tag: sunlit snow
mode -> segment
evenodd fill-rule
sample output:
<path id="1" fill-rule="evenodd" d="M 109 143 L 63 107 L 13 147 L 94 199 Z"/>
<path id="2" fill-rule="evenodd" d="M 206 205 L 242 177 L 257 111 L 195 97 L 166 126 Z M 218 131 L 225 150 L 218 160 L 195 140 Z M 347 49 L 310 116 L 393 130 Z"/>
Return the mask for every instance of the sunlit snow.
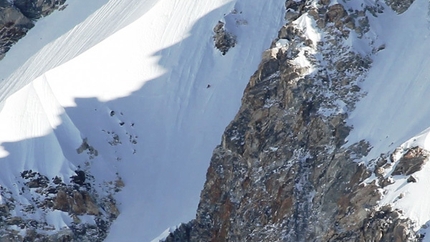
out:
<path id="1" fill-rule="evenodd" d="M 58 176 L 66 178 L 72 176 L 77 167 L 89 162 L 94 176 L 101 181 L 114 179 L 117 171 L 126 183 L 123 191 L 117 194 L 121 214 L 113 224 L 107 241 L 146 241 L 166 235 L 170 228 L 194 217 L 212 151 L 219 142 L 224 129 L 237 112 L 244 87 L 260 61 L 262 52 L 270 46 L 284 20 L 284 0 L 249 1 L 241 0 L 212 0 L 192 1 L 170 0 L 94 0 L 90 1 L 74 0 L 66 8 L 38 21 L 35 27 L 7 53 L 0 66 L 0 143 L 0 185 L 14 191 L 15 178 L 24 169 L 32 169 L 50 177 Z M 370 19 L 376 46 L 385 44 L 386 48 L 374 55 L 372 67 L 361 87 L 367 94 L 349 116 L 348 123 L 354 126 L 346 145 L 365 139 L 369 141 L 373 148 L 364 163 L 398 147 L 406 148 L 418 145 L 430 150 L 430 107 L 428 101 L 430 72 L 429 20 L 429 0 L 416 0 L 409 10 L 399 16 L 387 10 L 384 14 Z M 428 163 L 424 169 L 416 173 L 417 183 L 406 183 L 407 177 L 395 176 L 396 182 L 388 188 L 381 205 L 392 203 L 417 223 L 417 229 L 430 221 L 430 196 L 428 190 L 430 167 Z M 212 30 L 219 20 L 225 21 L 227 29 L 237 36 L 237 45 L 224 56 L 213 47 Z M 314 29 L 314 21 L 305 14 L 294 23 L 307 30 L 304 34 L 315 43 L 322 37 Z M 59 228 L 69 225 L 70 219 L 61 212 L 53 212 L 46 215 L 54 227 Z M 85 138 L 100 154 L 90 160 L 88 156 L 75 152 Z M 302 53 L 295 61 L 303 66 L 312 67 Z M 276 43 L 277 48 L 288 48 L 289 44 L 285 39 Z M 21 201 L 24 205 L 29 198 L 20 196 Z M 370 46 L 356 46 L 357 51 Z M 402 199 L 397 199 L 400 194 L 406 194 Z M 91 221 L 83 216 L 82 221 Z"/>
<path id="2" fill-rule="evenodd" d="M 379 17 L 370 19 L 371 25 L 378 37 L 377 42 L 385 44 L 386 48 L 374 56 L 372 67 L 366 79 L 362 84 L 362 88 L 367 94 L 357 105 L 356 109 L 350 114 L 349 123 L 355 127 L 348 138 L 349 144 L 356 142 L 362 139 L 368 140 L 373 148 L 367 157 L 367 161 L 378 158 L 380 154 L 391 152 L 398 147 L 404 149 L 419 146 L 430 151 L 430 106 L 428 105 L 430 89 L 430 61 L 428 53 L 430 53 L 428 21 L 429 0 L 416 0 L 406 12 L 400 15 L 387 11 Z M 394 176 L 395 183 L 389 186 L 380 205 L 391 204 L 404 212 L 404 216 L 411 218 L 416 224 L 416 229 L 430 221 L 430 194 L 428 190 L 430 182 L 429 176 L 430 168 L 428 162 L 422 170 L 413 175 L 418 179 L 417 183 L 406 183 L 407 176 Z"/>
<path id="3" fill-rule="evenodd" d="M 121 214 L 113 224 L 107 241 L 151 241 L 168 228 L 194 218 L 212 151 L 219 142 L 224 129 L 237 112 L 245 85 L 259 64 L 262 52 L 269 47 L 283 22 L 284 0 L 253 1 L 208 0 L 198 1 L 164 0 L 97 0 L 91 1 L 73 0 L 65 10 L 57 12 L 39 21 L 26 37 L 16 44 L 1 62 L 0 69 L 2 108 L 0 115 L 0 140 L 2 147 L 0 162 L 0 185 L 13 189 L 16 175 L 27 168 L 37 171 L 51 178 L 57 175 L 63 178 L 71 177 L 77 167 L 90 164 L 92 173 L 99 181 L 112 180 L 117 171 L 126 185 L 116 197 Z M 224 56 L 213 47 L 212 30 L 219 20 L 226 22 L 226 28 L 237 36 L 237 45 Z M 61 212 L 49 213 L 47 218 L 57 228 L 68 225 L 71 221 Z M 87 154 L 75 152 L 85 137 L 100 155 L 90 158 Z M 28 198 L 20 197 L 24 204 Z"/>

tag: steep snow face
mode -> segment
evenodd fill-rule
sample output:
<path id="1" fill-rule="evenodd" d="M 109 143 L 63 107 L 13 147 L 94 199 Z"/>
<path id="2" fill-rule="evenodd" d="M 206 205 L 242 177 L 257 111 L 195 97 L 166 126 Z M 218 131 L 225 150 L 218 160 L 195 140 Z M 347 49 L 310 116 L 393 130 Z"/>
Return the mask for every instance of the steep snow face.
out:
<path id="1" fill-rule="evenodd" d="M 78 0 L 71 2 L 63 12 L 57 12 L 39 22 L 7 55 L 0 66 L 2 109 L 0 113 L 0 141 L 2 145 L 1 155 L 0 185 L 10 190 L 24 207 L 32 197 L 20 196 L 16 183 L 20 172 L 30 169 L 44 174 L 50 179 L 56 176 L 68 179 L 78 167 L 88 169 L 99 184 L 113 180 L 118 176 L 122 177 L 125 187 L 116 197 L 121 214 L 113 225 L 106 241 L 150 241 L 168 227 L 193 219 L 213 148 L 218 144 L 224 128 L 237 112 L 244 87 L 260 61 L 262 51 L 270 45 L 283 21 L 284 0 L 273 0 L 256 2 L 220 0 L 187 1 L 173 0 L 124 1 L 116 0 L 95 0 L 90 3 Z M 224 56 L 212 46 L 212 29 L 219 20 L 224 20 L 226 29 L 237 36 L 237 45 Z M 58 229 L 71 223 L 67 215 L 54 211 L 45 216 L 42 212 L 35 213 L 34 219 L 44 219 Z M 97 151 L 97 155 L 84 153 L 78 154 L 77 149 L 85 138 Z"/>
<path id="2" fill-rule="evenodd" d="M 374 56 L 372 67 L 362 87 L 368 94 L 358 103 L 355 111 L 351 114 L 350 123 L 356 127 L 348 138 L 349 142 L 355 142 L 365 138 L 374 146 L 368 157 L 377 157 L 380 153 L 384 153 L 397 147 L 430 126 L 428 122 L 430 115 L 427 105 L 422 105 L 426 100 L 430 88 L 426 83 L 429 78 L 429 64 L 428 57 L 424 54 L 430 47 L 426 43 L 430 34 L 427 21 L 428 1 L 421 1 L 417 0 L 408 11 L 399 16 L 390 11 L 370 21 L 372 28 L 376 29 L 375 33 L 380 43 L 385 45 L 385 49 Z M 425 148 L 430 148 L 422 142 Z"/>
<path id="3" fill-rule="evenodd" d="M 417 145 L 430 151 L 430 122 L 430 108 L 427 104 L 430 90 L 428 83 L 430 76 L 430 63 L 427 54 L 430 50 L 430 46 L 426 44 L 430 35 L 428 19 L 429 2 L 425 0 L 416 0 L 408 10 L 399 16 L 388 10 L 377 18 L 371 20 L 371 24 L 379 43 L 385 45 L 385 49 L 375 55 L 372 66 L 362 87 L 368 93 L 357 105 L 356 109 L 350 116 L 349 122 L 355 127 L 348 138 L 349 143 L 353 143 L 363 139 L 368 140 L 373 148 L 363 162 L 367 162 L 400 147 L 400 152 Z M 394 176 L 394 184 L 387 186 L 381 205 L 392 204 L 403 211 L 405 216 L 415 221 L 418 229 L 430 220 L 430 212 L 428 186 L 429 182 L 428 177 L 430 167 L 428 163 L 422 170 L 414 174 L 417 183 L 407 183 L 408 176 Z M 385 175 L 389 175 L 395 167 L 386 170 Z"/>

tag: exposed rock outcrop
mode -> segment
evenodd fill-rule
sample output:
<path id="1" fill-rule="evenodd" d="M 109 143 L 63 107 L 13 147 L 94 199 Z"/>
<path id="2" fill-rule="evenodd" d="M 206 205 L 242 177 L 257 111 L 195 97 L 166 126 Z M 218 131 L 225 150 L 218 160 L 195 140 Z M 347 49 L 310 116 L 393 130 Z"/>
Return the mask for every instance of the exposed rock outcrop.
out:
<path id="1" fill-rule="evenodd" d="M 5 53 L 10 49 L 10 47 L 26 34 L 27 31 L 35 25 L 16 8 L 10 3 L 6 0 L 0 0 L 0 60 L 4 57 Z"/>
<path id="2" fill-rule="evenodd" d="M 301 15 L 305 5 L 305 2 L 303 1 L 288 0 L 285 4 L 286 10 L 285 19 L 290 22 L 295 20 Z"/>
<path id="3" fill-rule="evenodd" d="M 429 154 L 430 156 L 429 152 L 419 147 L 414 147 L 410 149 L 400 158 L 400 159 L 393 172 L 392 171 L 392 175 L 410 175 L 420 170 L 427 160 L 428 160 Z"/>
<path id="4" fill-rule="evenodd" d="M 20 10 L 27 18 L 34 20 L 50 14 L 51 13 L 55 10 L 61 7 L 67 1 L 65 0 L 14 0 L 13 2 L 14 6 Z"/>
<path id="5" fill-rule="evenodd" d="M 414 1 L 415 0 L 385 0 L 386 4 L 388 5 L 395 11 L 399 14 L 401 14 L 407 10 L 411 5 Z"/>
<path id="6" fill-rule="evenodd" d="M 190 235 L 191 230 L 194 225 L 194 221 L 192 221 L 186 224 L 181 224 L 176 230 L 171 233 L 165 238 L 164 242 L 182 242 L 189 241 L 191 240 Z"/>
<path id="7" fill-rule="evenodd" d="M 262 61 L 245 90 L 240 110 L 223 134 L 221 144 L 214 150 L 195 220 L 188 224 L 185 235 L 178 230 L 171 234 L 171 238 L 187 238 L 183 241 L 416 241 L 419 237 L 412 229 L 412 221 L 401 217 L 401 212 L 388 206 L 378 207 L 382 186 L 390 184 L 390 178 L 384 178 L 384 163 L 381 158 L 377 166 L 363 166 L 358 161 L 369 153 L 371 146 L 365 141 L 346 146 L 345 140 L 352 128 L 346 124 L 348 113 L 353 110 L 357 101 L 364 95 L 358 84 L 365 76 L 372 63 L 369 56 L 384 48 L 374 46 L 370 36 L 366 35 L 370 29 L 368 15 L 378 15 L 384 10 L 379 4 L 364 6 L 362 10 L 346 11 L 348 7 L 343 4 L 332 4 L 328 1 L 286 1 L 288 21 L 300 18 L 311 18 L 324 38 L 318 41 L 308 38 L 301 26 L 290 21 L 279 32 L 278 38 L 264 54 Z M 413 155 L 405 157 L 410 160 L 398 164 L 402 174 L 411 174 L 427 156 L 422 152 L 415 150 Z M 346 44 L 345 40 L 352 37 L 353 33 L 358 35 L 357 40 L 373 47 L 368 53 L 356 52 L 353 46 Z M 368 180 L 373 171 L 381 180 Z"/>
<path id="8" fill-rule="evenodd" d="M 68 182 L 63 181 L 58 176 L 51 179 L 37 172 L 30 170 L 26 170 L 21 173 L 22 182 L 17 183 L 21 192 L 20 196 L 32 198 L 24 204 L 21 204 L 22 199 L 18 199 L 12 195 L 14 194 L 1 186 L 0 192 L 3 202 L 0 206 L 0 241 L 79 241 L 102 241 L 107 235 L 110 225 L 117 217 L 119 213 L 112 195 L 124 186 L 121 179 L 106 185 L 107 190 L 103 193 L 98 192 L 94 187 L 96 185 L 94 180 L 91 175 L 81 170 L 76 170 L 76 175 L 72 176 Z M 45 218 L 54 213 L 61 213 L 65 216 L 69 217 L 72 221 L 69 225 L 62 228 L 57 228 Z M 45 213 L 41 217 L 37 214 L 41 212 Z"/>
<path id="9" fill-rule="evenodd" d="M 228 52 L 229 49 L 234 47 L 236 44 L 236 36 L 229 32 L 225 30 L 225 25 L 223 22 L 219 21 L 213 30 L 214 34 L 213 38 L 215 43 L 215 47 L 224 55 Z"/>

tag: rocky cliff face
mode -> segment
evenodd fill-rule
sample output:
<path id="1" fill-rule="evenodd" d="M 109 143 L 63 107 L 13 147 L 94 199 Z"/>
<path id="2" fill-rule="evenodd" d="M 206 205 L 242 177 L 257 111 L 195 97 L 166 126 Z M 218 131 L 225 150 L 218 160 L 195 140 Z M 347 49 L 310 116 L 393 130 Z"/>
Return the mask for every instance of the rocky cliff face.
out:
<path id="1" fill-rule="evenodd" d="M 345 120 L 363 94 L 358 85 L 372 64 L 370 57 L 386 47 L 375 46 L 369 23 L 369 16 L 377 16 L 385 11 L 391 11 L 384 3 L 377 1 L 355 8 L 347 2 L 333 3 L 329 0 L 313 1 L 301 1 L 287 0 L 286 5 L 287 24 L 279 31 L 278 37 L 263 55 L 263 60 L 244 91 L 241 108 L 235 118 L 226 129 L 220 145 L 214 150 L 197 213 L 196 219 L 185 225 L 168 237 L 165 241 L 417 241 L 422 237 L 411 230 L 412 222 L 401 216 L 401 212 L 388 206 L 381 207 L 377 205 L 384 187 L 390 183 L 390 179 L 382 176 L 383 170 L 398 161 L 388 159 L 390 154 L 383 155 L 368 166 L 361 165 L 356 161 L 365 156 L 372 147 L 365 141 L 345 146 L 345 139 L 353 127 L 348 126 Z M 397 165 L 399 174 L 410 175 L 421 167 L 427 156 L 426 152 L 416 148 L 403 152 L 403 165 Z M 412 1 L 387 1 L 388 5 L 400 14 L 408 8 Z M 359 52 L 351 42 L 359 42 L 368 48 Z"/>
<path id="2" fill-rule="evenodd" d="M 77 171 L 77 175 L 73 176 L 70 184 L 66 184 L 58 176 L 51 180 L 39 173 L 28 170 L 21 173 L 21 177 L 25 184 L 18 183 L 22 191 L 22 196 L 30 196 L 31 199 L 28 204 L 22 204 L 18 202 L 11 192 L 3 188 L 1 190 L 1 195 L 5 201 L 0 206 L 0 241 L 9 241 L 13 242 L 18 241 L 103 241 L 107 234 L 110 224 L 119 214 L 115 201 L 112 196 L 114 189 L 118 189 L 122 187 L 120 179 L 111 184 L 112 190 L 107 192 L 109 195 L 97 193 L 92 186 L 97 185 L 92 181 L 82 182 L 78 180 L 87 176 L 83 171 Z M 56 228 L 46 217 L 55 212 L 61 212 L 72 220 L 70 228 Z M 88 219 L 94 220 L 94 223 L 88 223 Z M 37 218 L 41 212 L 43 213 L 41 217 Z"/>
<path id="3" fill-rule="evenodd" d="M 0 0 L 0 60 L 4 57 L 6 53 L 11 47 L 14 44 L 26 34 L 28 30 L 34 26 L 34 20 L 47 15 L 59 8 L 65 7 L 65 0 L 18 0 L 12 1 L 4 0 Z"/>
<path id="4" fill-rule="evenodd" d="M 2 199 L 0 205 L 0 241 L 5 242 L 30 241 L 103 241 L 106 237 L 112 222 L 117 218 L 119 214 L 114 197 L 115 193 L 120 191 L 124 185 L 122 179 L 118 176 L 116 180 L 100 182 L 91 175 L 90 162 L 87 162 L 86 166 L 75 171 L 75 175 L 68 178 L 59 178 L 63 175 L 48 177 L 38 172 L 30 170 L 24 170 L 17 176 L 15 185 L 13 189 L 0 186 L 0 195 Z M 97 151 L 84 140 L 77 152 L 91 160 L 97 155 Z M 61 217 L 60 221 L 55 220 Z"/>

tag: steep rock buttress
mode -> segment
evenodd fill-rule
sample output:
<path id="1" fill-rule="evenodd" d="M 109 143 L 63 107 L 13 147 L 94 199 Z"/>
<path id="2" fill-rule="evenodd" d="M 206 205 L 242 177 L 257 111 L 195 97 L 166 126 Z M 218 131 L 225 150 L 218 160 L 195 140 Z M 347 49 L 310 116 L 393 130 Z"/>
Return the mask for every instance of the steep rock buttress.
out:
<path id="1" fill-rule="evenodd" d="M 413 231 L 413 222 L 402 216 L 402 212 L 389 206 L 378 206 L 382 188 L 392 181 L 377 174 L 388 161 L 384 155 L 371 164 L 360 164 L 360 159 L 366 156 L 372 147 L 366 140 L 347 145 L 346 139 L 353 127 L 347 125 L 346 121 L 356 102 L 365 95 L 359 86 L 372 64 L 372 56 L 385 48 L 384 44 L 376 42 L 369 22 L 369 18 L 377 18 L 386 11 L 395 11 L 399 14 L 403 13 L 413 2 L 389 1 L 385 2 L 375 1 L 361 5 L 350 2 L 320 1 L 299 1 L 287 0 L 286 5 L 286 24 L 279 32 L 278 38 L 273 41 L 271 48 L 264 53 L 262 62 L 245 89 L 241 107 L 235 118 L 226 129 L 220 145 L 214 150 L 195 220 L 183 225 L 167 237 L 165 241 L 412 241 L 419 240 L 421 236 Z M 402 174 L 416 168 L 408 166 L 399 169 Z M 418 155 L 416 160 L 423 161 L 423 157 Z M 421 153 L 415 148 L 410 153 Z"/>

